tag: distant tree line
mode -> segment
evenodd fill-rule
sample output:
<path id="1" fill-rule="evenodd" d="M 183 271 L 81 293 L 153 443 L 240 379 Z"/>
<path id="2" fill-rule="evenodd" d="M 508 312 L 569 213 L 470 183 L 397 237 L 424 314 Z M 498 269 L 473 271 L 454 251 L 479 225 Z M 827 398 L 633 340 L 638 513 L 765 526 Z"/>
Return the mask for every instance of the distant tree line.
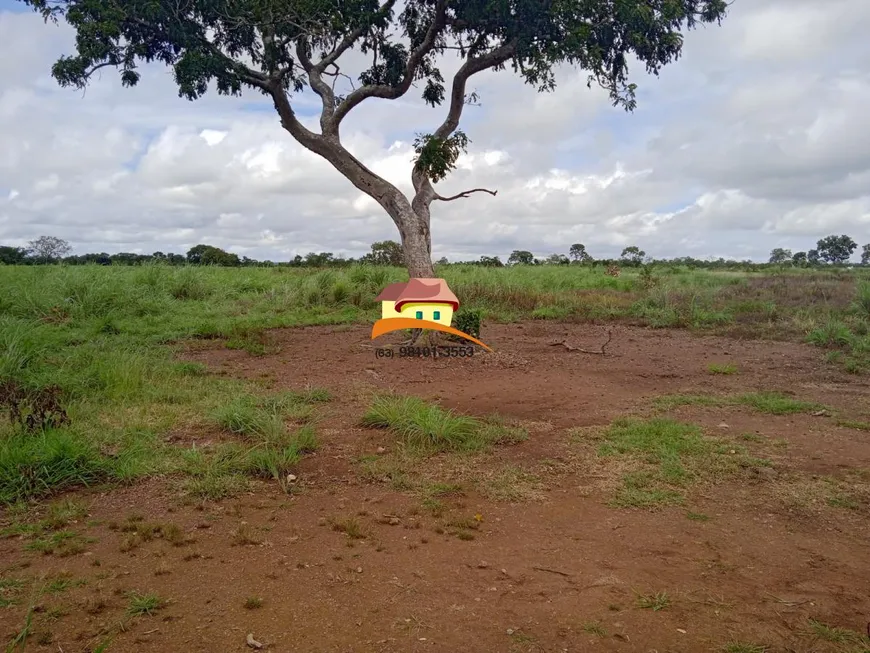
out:
<path id="1" fill-rule="evenodd" d="M 27 248 L 0 246 L 0 265 L 36 265 L 61 263 L 69 265 L 138 265 L 155 262 L 170 265 L 209 265 L 227 267 L 340 267 L 356 264 L 362 264 L 405 267 L 402 244 L 391 240 L 372 243 L 370 252 L 357 259 L 337 256 L 330 252 L 310 253 L 283 262 L 261 261 L 232 253 L 211 245 L 199 244 L 189 249 L 186 254 L 155 252 L 151 254 L 119 253 L 114 254 L 94 253 L 71 255 L 72 248 L 66 240 L 50 236 L 42 236 L 29 242 Z M 767 264 L 759 264 L 749 260 L 739 261 L 720 258 L 714 260 L 683 257 L 668 259 L 655 259 L 635 245 L 624 247 L 618 259 L 595 259 L 581 243 L 570 245 L 567 255 L 555 253 L 540 259 L 529 250 L 514 250 L 504 263 L 496 256 L 482 256 L 477 260 L 451 261 L 444 257 L 437 261 L 437 265 L 458 264 L 498 267 L 524 265 L 571 265 L 636 267 L 654 263 L 680 265 L 692 268 L 749 268 L 765 265 L 809 267 L 823 265 L 842 265 L 847 263 L 859 245 L 850 237 L 845 235 L 832 235 L 818 240 L 815 249 L 793 253 L 790 249 L 776 248 L 772 250 Z M 861 251 L 861 265 L 870 266 L 870 244 L 865 244 Z"/>
<path id="2" fill-rule="evenodd" d="M 817 241 L 816 248 L 805 251 L 800 251 L 793 253 L 790 249 L 776 248 L 771 251 L 769 263 L 781 265 L 789 264 L 799 266 L 817 265 L 822 263 L 829 264 L 843 264 L 848 262 L 858 245 L 849 235 L 831 235 Z M 870 265 L 870 244 L 865 244 L 861 251 L 861 265 Z"/>

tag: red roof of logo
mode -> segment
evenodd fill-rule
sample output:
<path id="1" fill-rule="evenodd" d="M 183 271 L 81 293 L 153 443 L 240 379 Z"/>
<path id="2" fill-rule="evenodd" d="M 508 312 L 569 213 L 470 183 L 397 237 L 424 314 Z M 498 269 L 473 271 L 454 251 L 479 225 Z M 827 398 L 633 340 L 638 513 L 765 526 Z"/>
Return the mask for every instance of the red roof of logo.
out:
<path id="1" fill-rule="evenodd" d="M 455 312 L 459 306 L 459 301 L 443 279 L 433 278 L 412 278 L 406 283 L 401 282 L 392 284 L 386 287 L 375 300 L 380 301 L 395 301 L 395 310 L 399 311 L 403 305 L 410 303 L 442 303 L 452 305 Z"/>

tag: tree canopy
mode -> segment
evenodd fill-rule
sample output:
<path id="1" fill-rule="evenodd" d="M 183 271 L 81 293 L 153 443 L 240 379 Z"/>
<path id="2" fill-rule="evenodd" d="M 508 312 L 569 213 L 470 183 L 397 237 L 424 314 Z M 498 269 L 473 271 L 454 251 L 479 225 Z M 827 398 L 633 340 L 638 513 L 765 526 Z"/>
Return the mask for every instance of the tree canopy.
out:
<path id="1" fill-rule="evenodd" d="M 508 258 L 508 265 L 533 265 L 535 262 L 535 258 L 532 252 L 525 250 L 514 250 Z"/>
<path id="2" fill-rule="evenodd" d="M 779 248 L 775 248 L 770 252 L 769 262 L 773 264 L 783 264 L 793 259 L 793 255 L 791 249 Z"/>
<path id="3" fill-rule="evenodd" d="M 633 245 L 624 248 L 620 255 L 620 261 L 627 265 L 640 265 L 647 253 L 638 247 Z"/>
<path id="4" fill-rule="evenodd" d="M 71 252 L 72 248 L 67 241 L 57 237 L 51 236 L 41 236 L 36 239 L 28 242 L 27 253 L 34 258 L 50 261 L 58 260 Z"/>
<path id="5" fill-rule="evenodd" d="M 371 252 L 361 259 L 366 262 L 370 262 L 377 265 L 387 265 L 401 267 L 405 265 L 404 257 L 401 245 L 394 241 L 390 240 L 374 242 L 371 246 Z"/>
<path id="6" fill-rule="evenodd" d="M 238 266 L 242 263 L 237 255 L 226 251 L 217 247 L 203 244 L 199 244 L 189 249 L 186 256 L 188 262 L 193 264 L 210 265 L 227 266 L 231 267 Z"/>
<path id="7" fill-rule="evenodd" d="M 585 245 L 580 243 L 575 243 L 570 246 L 569 251 L 569 255 L 574 261 L 585 262 L 592 260 L 591 255 L 587 251 Z"/>
<path id="8" fill-rule="evenodd" d="M 852 238 L 847 235 L 831 235 L 821 239 L 817 243 L 817 248 L 818 256 L 823 260 L 830 263 L 842 263 L 847 262 L 858 245 Z"/>

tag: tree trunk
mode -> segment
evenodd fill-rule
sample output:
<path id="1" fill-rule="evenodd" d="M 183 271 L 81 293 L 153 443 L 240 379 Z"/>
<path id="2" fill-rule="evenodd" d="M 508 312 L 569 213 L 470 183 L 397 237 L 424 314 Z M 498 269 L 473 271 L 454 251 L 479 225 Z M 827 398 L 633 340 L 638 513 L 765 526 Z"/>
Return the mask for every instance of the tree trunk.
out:
<path id="1" fill-rule="evenodd" d="M 400 231 L 402 245 L 405 262 L 410 278 L 435 278 L 431 255 L 431 235 L 428 211 L 422 216 L 416 213 L 409 207 L 403 208 L 396 216 L 392 216 Z"/>

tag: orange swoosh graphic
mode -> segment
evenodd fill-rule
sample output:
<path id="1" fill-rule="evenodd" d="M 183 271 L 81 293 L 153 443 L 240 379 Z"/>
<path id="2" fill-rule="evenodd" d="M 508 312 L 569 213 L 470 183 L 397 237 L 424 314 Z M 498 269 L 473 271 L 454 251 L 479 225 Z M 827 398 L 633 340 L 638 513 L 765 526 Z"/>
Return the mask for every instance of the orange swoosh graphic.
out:
<path id="1" fill-rule="evenodd" d="M 461 331 L 452 327 L 443 325 L 437 322 L 412 318 L 383 318 L 376 321 L 373 325 L 371 339 L 374 339 L 380 336 L 393 331 L 407 329 L 427 329 L 440 331 L 458 336 L 466 339 L 482 347 L 488 351 L 492 351 L 491 348 L 481 341 Z"/>

